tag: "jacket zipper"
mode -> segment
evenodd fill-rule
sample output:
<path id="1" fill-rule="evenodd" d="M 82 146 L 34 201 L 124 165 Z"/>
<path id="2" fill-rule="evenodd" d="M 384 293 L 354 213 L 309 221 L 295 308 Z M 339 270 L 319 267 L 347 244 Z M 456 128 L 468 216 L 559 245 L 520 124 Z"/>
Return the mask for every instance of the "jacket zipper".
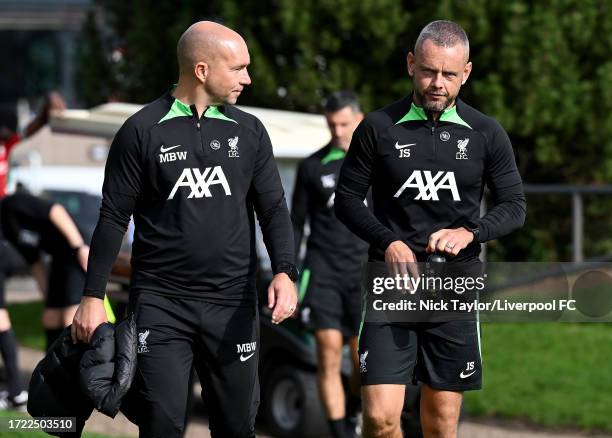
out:
<path id="1" fill-rule="evenodd" d="M 432 146 L 433 154 L 433 158 L 436 159 L 437 151 L 436 140 L 434 134 L 435 134 L 436 122 L 435 120 L 432 120 L 431 129 Z"/>
<path id="2" fill-rule="evenodd" d="M 199 119 L 198 117 L 197 110 L 196 111 L 194 107 L 193 114 L 194 112 L 194 117 L 196 120 L 196 126 L 199 134 L 202 152 L 206 152 L 204 143 L 202 135 L 201 125 L 202 121 L 202 117 L 208 108 L 207 106 Z"/>

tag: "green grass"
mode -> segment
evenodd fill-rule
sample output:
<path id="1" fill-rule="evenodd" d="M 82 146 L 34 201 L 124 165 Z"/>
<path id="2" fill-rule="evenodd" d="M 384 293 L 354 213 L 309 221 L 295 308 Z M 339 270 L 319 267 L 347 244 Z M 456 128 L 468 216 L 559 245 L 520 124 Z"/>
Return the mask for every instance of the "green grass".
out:
<path id="1" fill-rule="evenodd" d="M 43 309 L 43 302 L 30 302 L 28 303 L 21 303 L 8 305 L 7 307 L 14 330 L 21 345 L 41 350 L 45 350 L 45 338 L 44 331 L 42 327 L 41 317 Z"/>
<path id="2" fill-rule="evenodd" d="M 612 324 L 586 324 L 531 323 L 527 324 L 483 324 L 482 333 L 483 367 L 483 390 L 466 393 L 465 406 L 468 413 L 480 416 L 494 416 L 523 419 L 546 426 L 565 426 L 612 431 L 612 374 L 609 369 L 612 356 Z"/>
<path id="3" fill-rule="evenodd" d="M 51 436 L 44 432 L 39 430 L 29 429 L 31 430 L 8 431 L 8 419 L 25 419 L 30 417 L 26 414 L 14 411 L 0 411 L 0 419 L 3 432 L 0 431 L 0 436 L 4 436 L 14 438 L 47 438 Z M 114 436 L 104 435 L 95 433 L 84 432 L 82 437 L 87 438 L 118 438 Z"/>

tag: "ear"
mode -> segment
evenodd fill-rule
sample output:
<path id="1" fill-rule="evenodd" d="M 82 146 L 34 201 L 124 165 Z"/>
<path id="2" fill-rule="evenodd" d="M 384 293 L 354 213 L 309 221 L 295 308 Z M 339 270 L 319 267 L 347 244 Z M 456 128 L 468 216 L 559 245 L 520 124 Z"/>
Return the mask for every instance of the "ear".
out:
<path id="1" fill-rule="evenodd" d="M 414 73 L 415 61 L 415 57 L 413 53 L 409 52 L 407 56 L 407 71 L 410 77 L 413 77 Z"/>
<path id="2" fill-rule="evenodd" d="M 472 70 L 472 62 L 468 62 L 465 66 L 464 68 L 462 81 L 462 85 L 464 85 L 467 81 L 469 77 Z"/>
<path id="3" fill-rule="evenodd" d="M 197 79 L 201 82 L 205 82 L 208 76 L 209 71 L 209 67 L 207 63 L 203 62 L 198 62 L 194 67 L 194 73 Z"/>

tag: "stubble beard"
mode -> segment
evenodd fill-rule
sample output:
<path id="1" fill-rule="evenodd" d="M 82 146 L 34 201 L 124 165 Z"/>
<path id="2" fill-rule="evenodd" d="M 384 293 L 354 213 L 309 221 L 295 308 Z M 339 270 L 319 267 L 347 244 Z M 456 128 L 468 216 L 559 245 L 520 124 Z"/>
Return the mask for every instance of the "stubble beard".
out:
<path id="1" fill-rule="evenodd" d="M 446 99 L 441 102 L 435 102 L 427 99 L 427 95 L 423 92 L 418 91 L 416 84 L 413 84 L 413 88 L 415 91 L 415 93 L 419 99 L 424 110 L 428 112 L 435 113 L 441 113 L 454 103 L 456 96 L 445 95 Z"/>

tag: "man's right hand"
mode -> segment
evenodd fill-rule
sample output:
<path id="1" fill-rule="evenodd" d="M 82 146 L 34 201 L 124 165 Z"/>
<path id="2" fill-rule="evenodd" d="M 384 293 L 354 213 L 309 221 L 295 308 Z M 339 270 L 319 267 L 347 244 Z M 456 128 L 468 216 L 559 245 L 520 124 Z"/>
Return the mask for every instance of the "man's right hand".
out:
<path id="1" fill-rule="evenodd" d="M 107 317 L 103 299 L 87 296 L 83 296 L 72 323 L 71 332 L 73 343 L 80 341 L 87 343 L 89 343 L 92 335 L 96 328 L 101 324 L 107 322 Z"/>
<path id="2" fill-rule="evenodd" d="M 390 271 L 391 275 L 395 276 L 399 274 L 401 276 L 407 275 L 409 270 L 412 277 L 418 277 L 419 274 L 416 257 L 414 253 L 403 241 L 398 240 L 391 243 L 387 248 L 385 252 L 385 261 Z"/>

